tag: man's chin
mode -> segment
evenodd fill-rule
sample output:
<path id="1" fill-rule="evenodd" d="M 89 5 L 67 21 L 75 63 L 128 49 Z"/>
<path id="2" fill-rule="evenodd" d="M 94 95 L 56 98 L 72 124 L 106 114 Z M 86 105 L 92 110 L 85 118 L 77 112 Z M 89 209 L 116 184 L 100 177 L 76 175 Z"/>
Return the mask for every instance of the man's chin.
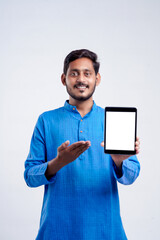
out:
<path id="1" fill-rule="evenodd" d="M 86 101 L 92 96 L 86 97 L 76 97 L 70 96 L 73 98 L 78 101 L 83 102 L 81 101 Z"/>
<path id="2" fill-rule="evenodd" d="M 67 91 L 70 96 L 75 100 L 82 102 L 86 101 L 91 98 L 93 94 L 95 90 L 95 87 L 93 91 L 93 92 L 89 93 L 91 94 L 85 95 L 84 91 L 82 90 L 84 92 L 82 92 L 78 94 L 77 95 L 72 93 L 72 92 L 68 90 L 68 89 L 67 87 Z"/>
<path id="3" fill-rule="evenodd" d="M 92 97 L 92 94 L 91 94 L 87 96 L 78 96 L 72 95 L 70 94 L 71 97 L 75 100 L 82 102 L 82 101 L 86 101 Z"/>

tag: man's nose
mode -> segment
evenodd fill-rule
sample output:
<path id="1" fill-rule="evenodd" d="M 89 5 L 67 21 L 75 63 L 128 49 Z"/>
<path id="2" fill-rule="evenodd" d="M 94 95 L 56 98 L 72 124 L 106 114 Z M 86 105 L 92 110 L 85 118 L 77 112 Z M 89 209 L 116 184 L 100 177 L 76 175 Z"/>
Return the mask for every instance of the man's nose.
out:
<path id="1" fill-rule="evenodd" d="M 77 80 L 79 82 L 84 82 L 85 81 L 85 77 L 83 73 L 81 73 L 83 72 L 79 73 Z"/>

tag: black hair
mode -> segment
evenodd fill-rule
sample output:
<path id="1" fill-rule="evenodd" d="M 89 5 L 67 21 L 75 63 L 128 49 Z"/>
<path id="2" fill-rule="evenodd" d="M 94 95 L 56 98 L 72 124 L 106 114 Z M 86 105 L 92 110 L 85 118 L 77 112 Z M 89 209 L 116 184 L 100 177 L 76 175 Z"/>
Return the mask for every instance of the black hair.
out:
<path id="1" fill-rule="evenodd" d="M 92 61 L 96 76 L 99 70 L 100 64 L 97 60 L 97 54 L 96 54 L 93 52 L 86 49 L 81 49 L 79 50 L 75 50 L 69 53 L 66 57 L 64 61 L 63 73 L 66 75 L 67 71 L 69 67 L 70 62 L 71 62 L 77 59 L 84 58 L 82 57 L 88 58 Z"/>

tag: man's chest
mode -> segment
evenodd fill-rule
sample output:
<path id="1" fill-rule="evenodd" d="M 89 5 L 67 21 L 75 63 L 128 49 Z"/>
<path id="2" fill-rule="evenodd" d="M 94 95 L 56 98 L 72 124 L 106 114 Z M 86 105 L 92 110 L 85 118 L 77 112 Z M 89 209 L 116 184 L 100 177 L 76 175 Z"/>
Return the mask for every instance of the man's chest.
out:
<path id="1" fill-rule="evenodd" d="M 45 139 L 46 145 L 46 151 L 49 155 L 50 156 L 55 156 L 57 153 L 57 149 L 61 144 L 67 140 L 69 140 L 71 144 L 78 141 L 85 141 L 89 140 L 91 143 L 91 145 L 94 149 L 98 147 L 103 140 L 104 136 L 103 129 L 103 120 L 95 116 L 94 118 L 83 118 L 79 119 L 72 117 L 68 117 L 68 118 L 64 116 L 58 121 L 52 121 L 47 123 L 45 131 L 46 133 Z M 84 153 L 83 156 L 85 155 Z"/>

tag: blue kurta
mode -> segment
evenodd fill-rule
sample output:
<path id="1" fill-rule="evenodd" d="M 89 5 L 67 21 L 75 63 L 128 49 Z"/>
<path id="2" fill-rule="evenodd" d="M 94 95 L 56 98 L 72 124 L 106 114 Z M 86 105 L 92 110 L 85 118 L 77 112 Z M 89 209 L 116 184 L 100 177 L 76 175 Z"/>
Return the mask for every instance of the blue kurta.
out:
<path id="1" fill-rule="evenodd" d="M 36 240 L 120 240 L 127 239 L 123 228 L 120 215 L 119 200 L 117 186 L 117 181 L 123 184 L 132 184 L 139 174 L 140 166 L 136 156 L 133 156 L 123 161 L 122 170 L 122 176 L 120 176 L 110 155 L 104 153 L 104 149 L 100 145 L 104 138 L 104 109 L 93 104 L 91 111 L 82 118 L 75 106 L 71 105 L 66 101 L 63 107 L 50 111 L 44 113 L 39 117 L 32 136 L 29 154 L 25 163 L 25 170 L 24 175 L 27 185 L 31 187 L 36 187 L 44 185 L 45 189 L 39 230 Z M 45 174 L 48 162 L 57 156 L 57 148 L 68 139 L 71 144 L 78 141 L 85 140 L 91 141 L 91 146 L 81 155 L 74 161 L 61 169 L 49 180 L 46 179 Z"/>

